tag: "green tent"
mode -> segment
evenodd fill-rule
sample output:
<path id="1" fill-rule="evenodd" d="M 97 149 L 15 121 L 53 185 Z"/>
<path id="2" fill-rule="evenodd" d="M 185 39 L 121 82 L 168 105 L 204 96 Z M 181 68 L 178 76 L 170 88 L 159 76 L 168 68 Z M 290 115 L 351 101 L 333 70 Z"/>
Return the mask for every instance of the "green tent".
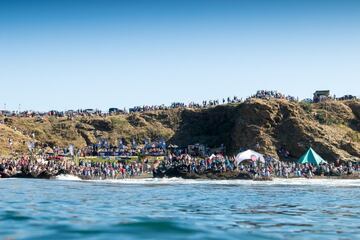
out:
<path id="1" fill-rule="evenodd" d="M 300 158 L 298 161 L 298 163 L 304 164 L 306 163 L 310 163 L 316 165 L 322 164 L 324 163 L 328 163 L 320 156 L 310 147 L 308 151 L 302 156 Z"/>

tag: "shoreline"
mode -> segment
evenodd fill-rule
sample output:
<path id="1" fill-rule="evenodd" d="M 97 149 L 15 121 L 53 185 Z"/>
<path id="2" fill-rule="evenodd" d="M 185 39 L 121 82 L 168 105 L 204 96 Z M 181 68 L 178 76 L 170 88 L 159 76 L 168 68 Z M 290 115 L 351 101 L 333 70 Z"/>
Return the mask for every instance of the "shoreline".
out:
<path id="1" fill-rule="evenodd" d="M 310 180 L 360 180 L 360 176 L 341 176 L 343 177 L 335 176 L 318 176 L 310 178 L 304 177 L 291 177 L 287 178 L 283 177 L 275 177 L 260 179 L 227 179 L 198 178 L 192 178 L 172 177 L 168 177 L 160 178 L 144 176 L 139 176 L 128 178 L 85 178 L 73 175 L 59 175 L 57 176 L 52 178 L 50 178 L 50 180 L 57 179 L 58 176 L 65 176 L 75 177 L 80 179 L 84 181 L 98 181 L 119 180 L 125 180 L 129 181 L 134 180 L 138 180 L 159 179 L 176 179 L 189 180 L 210 181 L 236 181 L 240 180 L 247 181 L 257 181 L 255 182 L 264 181 L 272 181 L 276 179 L 289 180 L 305 179 Z"/>
<path id="2" fill-rule="evenodd" d="M 356 174 L 343 176 L 314 176 L 310 178 L 304 177 L 281 177 L 259 178 L 248 179 L 242 178 L 237 179 L 233 178 L 203 178 L 205 177 L 199 178 L 194 178 L 172 177 L 163 177 L 159 178 L 150 176 L 149 174 L 142 176 L 125 177 L 125 178 L 120 177 L 118 178 L 90 177 L 80 176 L 69 174 L 60 174 L 58 175 L 53 175 L 48 178 L 40 177 L 26 177 L 24 176 L 20 177 L 15 175 L 7 177 L 0 177 L 0 179 L 33 179 L 54 180 L 58 180 L 63 177 L 66 178 L 76 178 L 82 181 L 119 181 L 123 180 L 127 181 L 136 180 L 164 179 L 175 179 L 190 180 L 207 181 L 211 181 L 215 182 L 220 181 L 235 181 L 239 180 L 255 182 L 267 181 L 270 182 L 274 180 L 298 180 L 302 179 L 311 180 L 360 180 L 360 175 Z"/>

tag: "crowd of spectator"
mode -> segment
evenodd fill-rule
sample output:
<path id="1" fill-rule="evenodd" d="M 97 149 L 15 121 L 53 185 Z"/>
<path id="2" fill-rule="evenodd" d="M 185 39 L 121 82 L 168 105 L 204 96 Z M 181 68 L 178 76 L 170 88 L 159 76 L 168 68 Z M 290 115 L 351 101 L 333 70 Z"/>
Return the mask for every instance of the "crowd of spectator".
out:
<path id="1" fill-rule="evenodd" d="M 28 156 L 22 156 L 18 158 L 0 159 L 0 177 L 25 176 L 39 177 L 42 174 L 46 173 L 46 176 L 56 176 L 60 174 L 68 174 L 85 179 L 113 179 L 130 178 L 142 175 L 143 174 L 152 174 L 152 166 L 146 161 L 142 163 L 138 162 L 122 162 L 118 161 L 108 162 L 105 161 L 99 162 L 87 160 L 88 161 L 80 161 L 78 165 L 74 161 L 62 160 L 49 160 L 41 159 L 33 160 Z"/>
<path id="2" fill-rule="evenodd" d="M 76 117 L 91 116 L 105 116 L 117 114 L 125 114 L 139 112 L 145 112 L 152 111 L 173 109 L 182 108 L 191 108 L 196 109 L 213 107 L 219 105 L 223 104 L 227 104 L 238 103 L 244 101 L 240 98 L 235 96 L 220 99 L 208 100 L 203 101 L 200 103 L 191 102 L 187 104 L 180 102 L 175 102 L 168 106 L 164 104 L 160 105 L 150 105 L 136 106 L 128 109 L 110 108 L 109 111 L 105 112 L 95 109 L 82 109 L 78 110 L 58 111 L 53 110 L 48 112 L 28 111 L 12 111 L 0 110 L 0 115 L 7 116 L 30 117 L 39 117 L 39 118 L 47 116 L 64 117 L 72 118 Z M 253 98 L 269 100 L 270 99 L 285 99 L 289 101 L 300 101 L 297 97 L 292 96 L 283 94 L 278 91 L 274 90 L 259 90 L 253 95 L 245 99 L 249 100 Z M 328 99 L 340 100 L 349 100 L 356 99 L 356 97 L 351 95 L 346 95 L 340 98 L 333 97 Z"/>
<path id="3" fill-rule="evenodd" d="M 298 101 L 298 98 L 293 96 L 283 94 L 277 91 L 271 90 L 272 91 L 264 90 L 259 90 L 255 95 L 251 96 L 251 98 L 266 99 L 285 99 L 289 101 Z"/>
<path id="4" fill-rule="evenodd" d="M 130 161 L 124 160 L 91 160 L 84 158 L 78 162 L 70 159 L 48 159 L 45 154 L 36 156 L 37 157 L 26 155 L 8 158 L 0 158 L 0 177 L 21 176 L 22 173 L 28 176 L 38 177 L 45 173 L 48 176 L 55 176 L 61 174 L 70 174 L 85 179 L 116 179 L 137 177 L 146 174 L 154 173 L 171 168 L 181 168 L 182 171 L 189 173 L 199 174 L 231 172 L 238 172 L 250 174 L 255 178 L 269 178 L 274 177 L 289 178 L 304 177 L 311 178 L 315 176 L 337 176 L 341 177 L 349 175 L 359 177 L 360 169 L 360 163 L 346 162 L 337 161 L 333 163 L 316 165 L 306 163 L 302 164 L 291 162 L 278 161 L 268 156 L 265 156 L 265 161 L 252 160 L 238 162 L 235 157 L 228 157 L 221 154 L 215 154 L 205 157 L 195 157 L 188 154 L 183 154 L 177 155 L 169 151 L 163 161 L 152 164 L 146 160 L 140 161 L 139 159 Z"/>
<path id="5" fill-rule="evenodd" d="M 88 178 L 92 179 L 96 178 L 107 179 L 119 179 L 130 178 L 134 177 L 139 176 L 145 173 L 149 174 L 152 172 L 152 168 L 150 164 L 146 162 L 142 163 L 136 162 L 127 163 L 123 162 L 99 162 L 85 161 L 81 161 L 78 166 L 73 167 L 68 171 L 70 175 L 79 176 L 83 178 Z"/>
<path id="6" fill-rule="evenodd" d="M 117 145 L 112 144 L 107 140 L 102 139 L 98 143 L 87 146 L 78 150 L 77 155 L 81 157 L 96 156 L 102 157 L 119 156 L 123 157 L 140 156 L 138 155 L 147 156 L 165 156 L 167 149 L 165 141 L 153 141 L 148 143 L 146 139 L 143 144 L 138 144 L 133 140 L 132 144 L 127 145 L 122 141 Z"/>
<path id="7" fill-rule="evenodd" d="M 338 161 L 334 163 L 328 164 L 322 164 L 318 166 L 310 164 L 303 164 L 284 162 L 278 162 L 272 166 L 274 177 L 287 177 L 285 178 L 294 177 L 312 177 L 316 175 L 333 176 L 340 176 L 356 174 L 360 174 L 360 167 L 359 163 L 354 164 L 350 161 L 345 163 L 341 163 Z"/>
<path id="8" fill-rule="evenodd" d="M 4 158 L 0 158 L 0 177 L 8 177 L 15 176 L 18 174 L 29 174 L 35 177 L 39 175 L 44 172 L 55 175 L 62 170 L 69 168 L 74 164 L 74 162 L 66 161 L 47 161 L 44 159 L 40 159 L 32 162 L 30 156 L 24 155 L 25 156 L 18 157 Z"/>
<path id="9" fill-rule="evenodd" d="M 196 158 L 186 154 L 183 154 L 179 156 L 171 155 L 164 161 L 160 165 L 158 169 L 181 168 L 181 170 L 189 173 L 202 174 L 206 173 L 210 171 L 215 173 L 231 171 L 245 172 L 252 175 L 256 178 L 267 177 L 276 177 L 287 178 L 304 177 L 311 178 L 314 176 L 334 176 L 357 175 L 359 178 L 360 168 L 360 163 L 345 162 L 341 163 L 337 160 L 335 163 L 318 165 L 308 164 L 301 164 L 293 162 L 288 162 L 278 161 L 269 157 L 265 157 L 266 162 L 254 161 L 247 161 L 237 164 L 235 157 L 228 157 L 220 155 L 221 154 L 211 156 L 206 158 Z"/>
<path id="10" fill-rule="evenodd" d="M 142 106 L 137 106 L 129 109 L 129 113 L 139 112 L 143 112 L 161 110 L 165 110 L 181 108 L 186 108 L 199 109 L 212 107 L 217 106 L 223 104 L 237 103 L 242 101 L 242 100 L 238 98 L 236 96 L 232 98 L 231 97 L 225 98 L 221 100 L 210 100 L 202 101 L 202 103 L 199 103 L 191 102 L 188 104 L 177 102 L 172 103 L 170 106 L 161 105 L 157 105 L 149 106 L 148 105 Z"/>
<path id="11" fill-rule="evenodd" d="M 351 100 L 355 100 L 358 98 L 356 96 L 350 95 L 345 95 L 342 97 L 336 98 L 336 100 L 340 101 Z"/>

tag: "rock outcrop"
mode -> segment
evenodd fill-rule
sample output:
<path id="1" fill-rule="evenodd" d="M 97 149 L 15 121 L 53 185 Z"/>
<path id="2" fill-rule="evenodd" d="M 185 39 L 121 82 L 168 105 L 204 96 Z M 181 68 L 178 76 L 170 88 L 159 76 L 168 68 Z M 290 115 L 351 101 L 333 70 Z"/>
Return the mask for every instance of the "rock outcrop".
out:
<path id="1" fill-rule="evenodd" d="M 133 138 L 140 142 L 145 138 L 157 139 L 161 137 L 166 139 L 171 143 L 183 146 L 190 144 L 201 143 L 211 147 L 217 147 L 224 143 L 228 154 L 236 154 L 240 148 L 253 148 L 260 146 L 257 150 L 277 158 L 282 159 L 277 150 L 283 147 L 287 149 L 293 158 L 298 158 L 310 145 L 325 158 L 330 161 L 340 158 L 345 160 L 354 159 L 360 159 L 360 101 L 333 101 L 316 104 L 298 103 L 285 100 L 268 100 L 252 99 L 243 103 L 222 105 L 205 109 L 189 109 L 183 108 L 105 117 L 79 117 L 72 119 L 50 117 L 41 119 L 35 118 L 0 117 L 4 124 L 0 124 L 0 154 L 4 155 L 8 154 L 10 150 L 7 143 L 8 138 L 12 138 L 14 142 L 14 149 L 20 152 L 26 152 L 26 141 L 30 140 L 34 132 L 37 144 L 52 146 L 56 145 L 64 147 L 71 143 L 78 147 L 83 147 L 99 138 L 106 138 L 115 144 L 120 137 L 129 143 Z"/>

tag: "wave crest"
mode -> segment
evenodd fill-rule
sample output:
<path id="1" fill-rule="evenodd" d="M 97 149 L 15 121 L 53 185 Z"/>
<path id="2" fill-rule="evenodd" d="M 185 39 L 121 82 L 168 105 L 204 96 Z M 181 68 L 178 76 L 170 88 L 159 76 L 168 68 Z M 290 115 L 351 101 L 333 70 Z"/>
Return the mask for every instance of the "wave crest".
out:
<path id="1" fill-rule="evenodd" d="M 264 181 L 242 180 L 215 180 L 193 179 L 171 178 L 153 178 L 131 179 L 115 179 L 93 180 L 83 180 L 77 176 L 71 175 L 60 175 L 56 177 L 56 180 L 73 181 L 80 181 L 97 182 L 117 184 L 123 184 L 146 185 L 194 185 L 198 184 L 203 185 L 203 184 L 214 185 L 266 185 L 301 186 L 311 185 L 316 186 L 316 185 L 329 186 L 356 187 L 360 187 L 360 179 L 314 179 L 298 178 L 292 179 L 276 178 L 271 181 Z"/>
<path id="2" fill-rule="evenodd" d="M 70 181 L 82 181 L 82 179 L 78 177 L 73 175 L 69 175 L 62 174 L 57 176 L 56 177 L 57 180 Z"/>

